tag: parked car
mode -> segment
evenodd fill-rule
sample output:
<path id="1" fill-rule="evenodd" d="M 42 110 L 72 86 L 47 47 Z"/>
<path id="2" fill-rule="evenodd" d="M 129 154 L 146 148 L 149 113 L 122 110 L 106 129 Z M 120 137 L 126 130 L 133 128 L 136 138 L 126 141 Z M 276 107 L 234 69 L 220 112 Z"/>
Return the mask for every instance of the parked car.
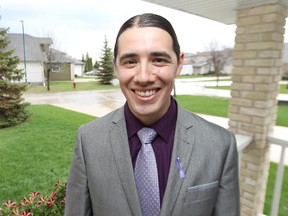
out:
<path id="1" fill-rule="evenodd" d="M 99 71 L 95 69 L 94 70 L 86 72 L 83 74 L 90 76 L 97 76 L 101 74 L 100 71 Z"/>

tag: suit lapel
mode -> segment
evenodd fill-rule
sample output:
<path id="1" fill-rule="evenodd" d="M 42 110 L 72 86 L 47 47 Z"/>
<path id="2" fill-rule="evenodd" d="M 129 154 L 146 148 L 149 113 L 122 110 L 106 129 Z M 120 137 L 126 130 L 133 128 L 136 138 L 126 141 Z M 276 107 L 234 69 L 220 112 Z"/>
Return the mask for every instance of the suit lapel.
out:
<path id="1" fill-rule="evenodd" d="M 113 121 L 115 124 L 110 131 L 111 146 L 116 165 L 123 189 L 130 207 L 132 215 L 141 215 L 141 209 L 135 182 L 134 175 L 129 146 L 127 135 L 127 131 L 125 121 L 123 109 L 120 109 L 116 115 Z"/>
<path id="2" fill-rule="evenodd" d="M 176 158 L 179 157 L 180 161 L 185 173 L 187 172 L 188 165 L 190 164 L 191 155 L 192 149 L 194 142 L 195 137 L 193 131 L 192 121 L 189 121 L 189 117 L 185 113 L 182 108 L 178 106 L 178 116 L 175 134 L 175 139 L 174 143 L 172 156 L 169 173 L 167 185 L 165 192 L 161 210 L 161 216 L 167 216 L 172 214 L 175 205 L 179 195 L 182 185 L 183 180 L 180 179 L 179 171 L 176 162 Z"/>

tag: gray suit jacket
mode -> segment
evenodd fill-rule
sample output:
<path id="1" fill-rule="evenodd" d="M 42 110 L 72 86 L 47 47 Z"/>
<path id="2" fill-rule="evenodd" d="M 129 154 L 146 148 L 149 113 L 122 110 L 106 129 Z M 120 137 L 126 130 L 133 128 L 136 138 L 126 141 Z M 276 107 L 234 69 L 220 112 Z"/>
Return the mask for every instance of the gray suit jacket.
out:
<path id="1" fill-rule="evenodd" d="M 175 139 L 167 185 L 164 196 L 161 211 L 161 216 L 239 216 L 239 194 L 238 171 L 238 155 L 234 136 L 226 130 L 199 117 L 185 110 L 178 105 L 178 114 L 175 135 Z M 141 210 L 135 183 L 129 147 L 123 107 L 105 116 L 80 127 L 77 137 L 74 154 L 68 179 L 67 187 L 65 216 L 85 216 L 89 215 L 110 216 L 141 216 Z M 185 178 L 180 180 L 179 171 L 175 162 L 178 156 L 185 171 Z"/>

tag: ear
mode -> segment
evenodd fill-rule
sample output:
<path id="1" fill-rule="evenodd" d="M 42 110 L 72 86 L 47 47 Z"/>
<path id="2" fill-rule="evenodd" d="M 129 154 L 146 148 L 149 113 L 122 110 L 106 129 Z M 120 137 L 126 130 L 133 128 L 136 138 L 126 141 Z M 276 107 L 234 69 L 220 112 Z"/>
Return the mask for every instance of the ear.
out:
<path id="1" fill-rule="evenodd" d="M 115 77 L 118 79 L 119 79 L 118 76 L 118 72 L 116 64 L 116 60 L 117 59 L 113 58 L 114 72 Z"/>
<path id="2" fill-rule="evenodd" d="M 177 69 L 175 76 L 177 77 L 180 73 L 181 72 L 184 61 L 184 54 L 185 53 L 181 52 L 180 51 L 179 58 Z"/>

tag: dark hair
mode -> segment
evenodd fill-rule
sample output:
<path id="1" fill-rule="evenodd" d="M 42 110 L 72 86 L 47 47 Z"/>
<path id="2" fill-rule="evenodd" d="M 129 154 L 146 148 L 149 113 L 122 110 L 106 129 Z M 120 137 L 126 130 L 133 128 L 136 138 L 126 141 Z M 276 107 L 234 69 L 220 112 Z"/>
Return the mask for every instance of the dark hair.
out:
<path id="1" fill-rule="evenodd" d="M 129 19 L 123 24 L 119 30 L 116 40 L 114 48 L 114 59 L 116 59 L 118 52 L 118 40 L 120 36 L 126 29 L 134 27 L 134 26 L 139 27 L 155 27 L 163 29 L 165 31 L 171 36 L 173 44 L 173 49 L 177 57 L 178 62 L 179 61 L 180 47 L 176 34 L 171 24 L 168 20 L 161 16 L 154 14 L 150 13 L 146 13 L 141 15 L 137 15 Z"/>

